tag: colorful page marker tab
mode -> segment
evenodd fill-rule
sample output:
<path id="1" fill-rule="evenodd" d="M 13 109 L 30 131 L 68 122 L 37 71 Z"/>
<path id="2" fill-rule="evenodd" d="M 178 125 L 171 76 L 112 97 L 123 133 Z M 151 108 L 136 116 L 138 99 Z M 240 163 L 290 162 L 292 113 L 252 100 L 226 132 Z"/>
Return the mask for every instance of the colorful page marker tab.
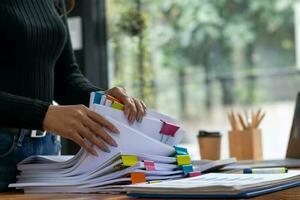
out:
<path id="1" fill-rule="evenodd" d="M 186 148 L 177 146 L 174 146 L 175 150 L 177 155 L 188 155 L 188 150 Z"/>
<path id="2" fill-rule="evenodd" d="M 94 99 L 93 103 L 96 104 L 100 104 L 102 96 L 104 95 L 104 92 L 100 91 L 96 91 L 94 94 Z"/>
<path id="3" fill-rule="evenodd" d="M 191 172 L 193 172 L 193 166 L 191 165 L 182 165 L 182 169 L 184 174 L 187 175 Z"/>
<path id="4" fill-rule="evenodd" d="M 146 182 L 146 177 L 145 173 L 139 172 L 134 172 L 130 173 L 130 175 L 132 184 L 141 183 Z"/>
<path id="5" fill-rule="evenodd" d="M 144 166 L 146 170 L 151 171 L 155 171 L 156 170 L 155 167 L 155 163 L 152 161 L 148 160 L 144 160 Z"/>
<path id="6" fill-rule="evenodd" d="M 191 160 L 189 155 L 177 155 L 176 158 L 177 158 L 177 162 L 179 166 L 186 165 L 190 165 L 191 164 Z"/>
<path id="7" fill-rule="evenodd" d="M 124 110 L 124 105 L 118 102 L 114 101 L 111 106 L 113 108 L 120 110 Z"/>
<path id="8" fill-rule="evenodd" d="M 149 181 L 148 184 L 153 184 L 163 182 L 160 180 L 152 180 L 154 181 Z"/>
<path id="9" fill-rule="evenodd" d="M 176 125 L 162 121 L 163 123 L 162 127 L 160 131 L 161 134 L 170 136 L 174 137 L 177 131 L 180 127 Z"/>
<path id="10" fill-rule="evenodd" d="M 195 172 L 190 172 L 188 176 L 190 177 L 194 177 L 202 175 L 201 174 L 201 172 L 199 171 L 193 171 Z"/>
<path id="11" fill-rule="evenodd" d="M 119 100 L 109 95 L 108 94 L 106 98 L 112 101 L 112 102 L 116 102 L 121 103 Z"/>
<path id="12" fill-rule="evenodd" d="M 137 156 L 133 155 L 121 155 L 122 163 L 123 161 L 123 166 L 129 167 L 132 166 L 136 165 L 138 163 L 138 159 Z"/>

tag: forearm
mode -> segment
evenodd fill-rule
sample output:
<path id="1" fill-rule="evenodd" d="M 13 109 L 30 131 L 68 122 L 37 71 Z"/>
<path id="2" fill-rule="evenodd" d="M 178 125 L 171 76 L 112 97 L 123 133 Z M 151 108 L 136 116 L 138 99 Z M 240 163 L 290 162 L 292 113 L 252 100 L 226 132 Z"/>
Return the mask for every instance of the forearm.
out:
<path id="1" fill-rule="evenodd" d="M 55 85 L 54 100 L 63 105 L 84 104 L 84 105 L 88 106 L 89 102 L 89 100 L 90 92 L 95 91 L 104 90 L 102 89 L 97 87 L 92 84 L 84 77 L 80 71 L 79 71 L 77 66 L 73 66 L 75 67 L 69 67 L 69 69 L 73 69 L 64 74 L 63 72 L 57 73 L 59 78 L 55 80 Z"/>

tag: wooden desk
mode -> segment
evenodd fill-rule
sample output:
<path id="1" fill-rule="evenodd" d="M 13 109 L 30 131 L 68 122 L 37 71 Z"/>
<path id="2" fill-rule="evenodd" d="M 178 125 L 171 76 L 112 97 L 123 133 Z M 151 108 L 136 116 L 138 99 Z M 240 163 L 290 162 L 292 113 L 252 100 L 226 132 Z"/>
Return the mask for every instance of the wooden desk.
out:
<path id="1" fill-rule="evenodd" d="M 135 198 L 129 198 L 125 195 L 115 195 L 93 194 L 34 194 L 12 193 L 0 193 L 0 200 L 132 200 Z M 296 187 L 290 189 L 261 196 L 259 197 L 249 199 L 251 200 L 300 200 L 300 187 Z M 145 199 L 136 199 L 139 200 L 145 200 Z M 151 199 L 147 199 L 146 200 L 150 200 Z"/>

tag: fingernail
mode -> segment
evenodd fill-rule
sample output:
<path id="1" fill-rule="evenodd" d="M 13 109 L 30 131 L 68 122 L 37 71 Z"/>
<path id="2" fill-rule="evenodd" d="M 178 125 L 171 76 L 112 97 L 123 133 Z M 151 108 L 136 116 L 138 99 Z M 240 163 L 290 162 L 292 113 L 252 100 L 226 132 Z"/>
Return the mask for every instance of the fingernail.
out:
<path id="1" fill-rule="evenodd" d="M 132 122 L 130 117 L 128 117 L 128 121 L 131 125 Z"/>
<path id="2" fill-rule="evenodd" d="M 110 147 L 105 146 L 107 147 L 102 148 L 103 151 L 109 153 L 112 151 L 108 148 Z"/>
<path id="3" fill-rule="evenodd" d="M 93 155 L 97 157 L 99 156 L 97 152 L 95 152 L 97 151 L 93 149 L 92 152 Z"/>
<path id="4" fill-rule="evenodd" d="M 120 131 L 115 127 L 113 127 L 113 131 L 116 133 L 120 133 Z"/>
<path id="5" fill-rule="evenodd" d="M 118 144 L 113 140 L 111 140 L 111 145 L 115 147 L 118 147 Z"/>

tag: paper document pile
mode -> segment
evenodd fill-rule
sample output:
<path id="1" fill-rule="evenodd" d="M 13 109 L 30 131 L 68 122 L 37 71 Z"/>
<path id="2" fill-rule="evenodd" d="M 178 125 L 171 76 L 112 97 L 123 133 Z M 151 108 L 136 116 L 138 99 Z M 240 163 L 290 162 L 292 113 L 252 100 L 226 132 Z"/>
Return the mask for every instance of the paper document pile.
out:
<path id="1" fill-rule="evenodd" d="M 142 121 L 129 124 L 123 113 L 124 106 L 118 101 L 100 92 L 91 93 L 91 101 L 90 108 L 103 116 L 111 122 L 120 130 L 120 134 L 110 134 L 118 144 L 118 147 L 111 147 L 111 153 L 106 153 L 97 148 L 98 157 L 93 156 L 82 149 L 74 156 L 32 156 L 24 160 L 18 164 L 18 169 L 22 172 L 17 176 L 18 182 L 9 186 L 23 189 L 27 192 L 37 193 L 46 192 L 80 192 L 84 193 L 89 192 L 123 192 L 123 186 L 127 184 L 179 178 L 199 175 L 200 173 L 194 170 L 191 164 L 191 160 L 186 149 L 177 146 L 185 131 L 180 127 L 177 121 L 168 116 L 151 111 L 149 111 Z"/>

